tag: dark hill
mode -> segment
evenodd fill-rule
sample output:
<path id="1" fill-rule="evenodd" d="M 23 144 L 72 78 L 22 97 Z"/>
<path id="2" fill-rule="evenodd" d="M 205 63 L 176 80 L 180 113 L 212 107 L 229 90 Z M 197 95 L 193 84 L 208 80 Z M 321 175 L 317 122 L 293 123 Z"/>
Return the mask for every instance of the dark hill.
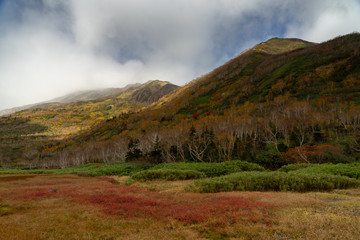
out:
<path id="1" fill-rule="evenodd" d="M 358 102 L 360 98 L 359 92 L 360 88 L 359 80 L 360 68 L 359 50 L 360 46 L 360 34 L 351 34 L 320 44 L 315 44 L 296 39 L 283 39 L 275 38 L 257 45 L 253 48 L 246 51 L 215 70 L 179 89 L 170 95 L 163 98 L 158 106 L 168 106 L 173 109 L 177 106 L 178 113 L 189 113 L 189 114 L 206 112 L 210 110 L 222 110 L 234 105 L 240 105 L 248 101 L 253 102 L 261 102 L 270 101 L 276 97 L 287 93 L 298 99 L 316 99 L 322 96 L 337 96 L 343 98 L 349 97 Z"/>

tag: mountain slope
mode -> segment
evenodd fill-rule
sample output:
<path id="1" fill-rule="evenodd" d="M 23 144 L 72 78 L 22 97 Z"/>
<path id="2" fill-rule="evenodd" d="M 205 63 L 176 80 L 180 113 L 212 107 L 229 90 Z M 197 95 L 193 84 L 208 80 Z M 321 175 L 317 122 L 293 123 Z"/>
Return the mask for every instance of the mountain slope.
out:
<path id="1" fill-rule="evenodd" d="M 126 91 L 126 89 L 130 87 L 128 86 L 124 87 L 126 88 L 111 88 L 94 90 L 82 91 L 80 91 L 68 94 L 64 96 L 53 99 L 47 102 L 67 103 L 82 101 L 88 101 L 105 98 L 115 95 L 118 95 L 122 93 L 120 92 Z"/>
<path id="2" fill-rule="evenodd" d="M 163 161 L 183 160 L 204 161 L 221 161 L 237 158 L 278 167 L 286 161 L 329 161 L 335 157 L 350 162 L 357 153 L 355 149 L 360 149 L 360 126 L 356 125 L 360 118 L 360 60 L 359 56 L 360 42 L 360 34 L 351 34 L 319 44 L 310 43 L 296 39 L 273 39 L 258 45 L 226 63 L 222 66 L 163 97 L 146 110 L 98 124 L 89 130 L 71 138 L 59 146 L 62 151 L 67 149 L 76 156 L 88 153 L 91 159 L 116 159 L 129 160 L 134 147 L 141 154 L 136 158 L 148 161 L 158 161 L 157 157 L 151 157 L 155 147 L 161 145 Z M 127 145 L 131 138 L 137 144 L 127 149 Z M 103 155 L 95 154 L 101 150 Z"/>
<path id="3" fill-rule="evenodd" d="M 359 34 L 353 34 L 320 44 L 315 44 L 295 39 L 272 39 L 266 42 L 262 43 L 247 51 L 206 75 L 179 89 L 169 96 L 165 96 L 158 104 L 158 106 L 168 106 L 179 113 L 202 113 L 211 110 L 220 111 L 232 105 L 238 105 L 247 102 L 265 102 L 287 93 L 299 99 L 311 98 L 315 99 L 321 96 L 336 95 L 340 97 L 352 97 L 354 101 L 360 101 L 358 94 L 360 85 L 354 84 L 358 78 L 360 61 L 358 56 L 359 40 Z M 177 109 L 173 106 L 183 106 Z M 291 50 L 286 52 L 286 48 Z"/>
<path id="4" fill-rule="evenodd" d="M 30 118 L 32 123 L 41 124 L 45 125 L 49 130 L 47 133 L 54 136 L 62 137 L 66 134 L 73 134 L 81 129 L 85 129 L 102 120 L 108 119 L 130 111 L 137 111 L 157 100 L 164 95 L 169 93 L 178 87 L 168 82 L 157 81 L 149 81 L 143 84 L 135 84 L 129 85 L 123 88 L 113 89 L 107 89 L 78 92 L 54 99 L 53 102 L 39 104 L 31 107 L 30 109 L 15 113 L 12 117 Z M 140 97 L 139 94 L 144 93 L 148 93 Z M 85 101 L 81 100 L 88 99 Z"/>
<path id="5" fill-rule="evenodd" d="M 119 108 L 118 103 L 124 104 L 136 101 L 138 110 L 143 102 L 151 102 L 153 94 L 152 87 L 135 90 L 128 94 L 122 94 L 116 98 L 99 102 L 88 102 L 86 108 L 81 105 L 82 112 L 78 112 L 75 107 L 83 102 L 71 105 L 71 111 L 59 107 L 58 111 L 68 112 L 62 120 L 78 119 L 76 126 L 87 125 L 83 130 L 63 140 L 38 146 L 36 154 L 28 159 L 37 159 L 42 163 L 52 160 L 54 164 L 74 165 L 86 162 L 145 161 L 149 162 L 190 160 L 197 161 L 224 161 L 235 158 L 259 163 L 275 169 L 285 163 L 296 162 L 352 161 L 357 157 L 360 146 L 360 61 L 359 53 L 360 45 L 360 34 L 351 34 L 319 44 L 315 44 L 297 39 L 273 39 L 255 46 L 209 73 L 166 95 L 139 111 L 130 113 L 131 107 L 127 107 L 128 113 L 112 115 L 114 110 Z M 36 125 L 36 116 L 31 116 L 29 112 L 21 117 L 30 117 L 29 128 L 33 131 L 47 131 Z M 83 114 L 91 111 L 90 116 L 96 114 L 93 126 L 89 127 L 87 119 L 77 118 L 78 114 Z M 108 115 L 100 115 L 105 107 Z M 155 91 L 162 92 L 163 85 Z M 126 103 L 120 101 L 127 99 Z"/>
<path id="6" fill-rule="evenodd" d="M 142 103 L 146 103 L 148 104 L 154 102 L 163 96 L 169 93 L 177 88 L 177 86 L 168 82 L 164 82 L 159 80 L 153 80 L 143 84 L 135 83 L 137 84 L 130 84 L 122 88 L 111 88 L 91 90 L 74 92 L 60 97 L 55 98 L 51 100 L 39 103 L 22 106 L 9 109 L 1 110 L 0 112 L 0 116 L 8 115 L 25 110 L 32 108 L 44 108 L 42 109 L 51 108 L 60 103 L 64 104 L 68 103 L 81 102 L 104 99 L 115 98 L 123 98 L 127 100 Z"/>
<path id="7" fill-rule="evenodd" d="M 10 164 L 17 161 L 23 162 L 24 159 L 33 159 L 32 152 L 44 149 L 43 143 L 51 144 L 76 133 L 88 129 L 102 121 L 108 121 L 113 118 L 132 112 L 136 112 L 152 103 L 164 95 L 169 93 L 178 87 L 168 82 L 156 80 L 141 84 L 133 84 L 121 89 L 108 89 L 96 91 L 87 91 L 71 94 L 60 98 L 54 99 L 59 102 L 44 103 L 35 105 L 27 109 L 14 113 L 10 116 L 0 117 L 0 156 L 1 162 Z M 91 99 L 95 97 L 101 97 L 98 99 L 87 101 L 80 101 L 84 99 Z M 149 93 L 146 96 L 138 97 L 143 92 Z M 70 101 L 76 101 L 74 102 L 66 103 Z"/>

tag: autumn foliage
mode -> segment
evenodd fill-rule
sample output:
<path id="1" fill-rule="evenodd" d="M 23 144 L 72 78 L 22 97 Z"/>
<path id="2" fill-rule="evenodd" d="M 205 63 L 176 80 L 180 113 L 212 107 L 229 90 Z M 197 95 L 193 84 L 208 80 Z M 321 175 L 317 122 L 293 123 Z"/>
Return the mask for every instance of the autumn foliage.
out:
<path id="1" fill-rule="evenodd" d="M 60 176 L 37 185 L 36 187 L 27 186 L 5 190 L 5 189 L 0 190 L 0 194 L 9 200 L 22 201 L 30 201 L 48 198 L 61 198 L 68 201 L 73 201 L 92 206 L 97 209 L 101 210 L 105 215 L 112 216 L 119 216 L 123 218 L 152 217 L 160 220 L 167 221 L 171 219 L 178 221 L 184 224 L 211 223 L 212 224 L 233 223 L 244 220 L 257 221 L 266 223 L 270 218 L 267 213 L 274 207 L 272 205 L 238 196 L 230 196 L 198 194 L 189 193 L 175 194 L 159 193 L 132 186 L 116 185 L 109 183 L 110 177 L 103 177 L 90 179 L 86 178 L 83 179 L 74 177 L 66 181 L 62 181 Z"/>
<path id="2" fill-rule="evenodd" d="M 49 110 L 35 110 L 31 113 L 23 112 L 1 119 L 0 124 L 0 157 L 4 166 L 38 168 L 65 167 L 93 162 L 119 162 L 127 161 L 156 163 L 184 161 L 205 162 L 221 162 L 237 159 L 260 163 L 269 168 L 278 168 L 287 163 L 296 162 L 325 162 L 339 159 L 345 162 L 353 161 L 360 157 L 360 86 L 359 82 L 360 70 L 360 61 L 358 48 L 360 36 L 357 32 L 319 44 L 314 44 L 297 40 L 272 39 L 241 54 L 220 67 L 161 98 L 156 102 L 143 108 L 133 108 L 122 111 L 108 103 L 121 105 L 117 99 L 105 100 L 100 103 L 73 103 L 74 111 L 68 111 L 62 115 Z M 18 123 L 26 124 L 27 133 Z M 65 139 L 61 139 L 65 133 L 70 133 Z M 270 164 L 275 159 L 277 164 Z M 52 129 L 52 135 L 47 131 Z"/>
<path id="3" fill-rule="evenodd" d="M 289 149 L 286 153 L 282 153 L 282 155 L 287 163 L 321 163 L 328 162 L 328 160 L 327 156 L 332 153 L 340 153 L 341 149 L 340 148 L 329 145 L 318 145 L 320 146 L 314 145 L 315 146 L 307 145 L 303 145 L 305 146 L 301 146 Z"/>

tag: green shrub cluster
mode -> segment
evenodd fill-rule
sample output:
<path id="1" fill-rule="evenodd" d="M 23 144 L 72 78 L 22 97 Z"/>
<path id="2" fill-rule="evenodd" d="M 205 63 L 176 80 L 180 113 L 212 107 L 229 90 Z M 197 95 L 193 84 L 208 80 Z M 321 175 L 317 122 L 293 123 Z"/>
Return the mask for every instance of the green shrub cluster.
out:
<path id="1" fill-rule="evenodd" d="M 278 171 L 285 172 L 295 171 L 300 169 L 307 168 L 314 165 L 315 164 L 300 163 L 296 164 L 297 163 L 293 164 L 290 164 L 282 166 Z M 317 163 L 316 165 L 318 165 Z"/>
<path id="2" fill-rule="evenodd" d="M 282 167 L 279 171 L 291 172 L 292 171 L 299 173 L 303 173 L 324 174 L 330 174 L 334 175 L 345 176 L 353 178 L 360 179 L 360 162 L 354 162 L 356 163 L 346 164 L 341 163 L 337 164 L 293 164 L 286 166 Z"/>
<path id="3" fill-rule="evenodd" d="M 159 169 L 163 169 L 186 170 L 191 170 L 198 171 L 204 173 L 208 177 L 215 177 L 229 174 L 237 172 L 248 171 L 264 171 L 265 169 L 259 165 L 254 163 L 250 163 L 245 161 L 233 160 L 234 161 L 220 162 L 222 163 L 192 162 L 187 162 L 165 163 L 159 164 L 150 169 L 152 170 Z"/>
<path id="4" fill-rule="evenodd" d="M 60 169 L 43 170 L 39 169 L 32 170 L 10 169 L 0 169 L 0 174 L 80 174 L 90 176 L 95 176 L 116 175 L 123 176 L 131 174 L 145 169 L 147 167 L 139 164 L 128 163 L 124 163 L 102 164 L 91 163 L 82 166 L 70 168 Z"/>
<path id="5" fill-rule="evenodd" d="M 142 166 L 134 164 L 129 163 L 125 163 L 103 164 L 92 164 L 94 163 L 74 168 L 61 169 L 53 170 L 54 174 L 76 174 L 83 173 L 88 175 L 89 176 L 97 176 L 112 175 L 116 175 L 123 176 L 132 174 L 132 173 L 140 171 L 144 169 Z"/>
<path id="6" fill-rule="evenodd" d="M 30 170 L 15 169 L 1 168 L 0 169 L 0 174 L 45 174 L 47 173 L 51 174 L 51 172 L 49 173 L 49 170 L 40 170 L 42 169 Z"/>
<path id="7" fill-rule="evenodd" d="M 360 186 L 360 181 L 351 178 L 340 176 L 322 174 L 300 173 L 270 172 L 241 172 L 219 177 L 197 180 L 194 185 L 187 186 L 186 190 L 195 192 L 208 193 L 235 191 L 293 191 L 297 192 L 316 191 L 330 191 L 334 189 L 343 189 Z"/>
<path id="8" fill-rule="evenodd" d="M 131 179 L 137 181 L 142 181 L 161 180 L 165 180 L 169 181 L 180 180 L 194 179 L 203 178 L 205 177 L 205 174 L 198 171 L 190 170 L 186 170 L 166 169 L 159 169 L 155 170 L 147 170 L 138 172 L 133 175 L 132 175 Z"/>

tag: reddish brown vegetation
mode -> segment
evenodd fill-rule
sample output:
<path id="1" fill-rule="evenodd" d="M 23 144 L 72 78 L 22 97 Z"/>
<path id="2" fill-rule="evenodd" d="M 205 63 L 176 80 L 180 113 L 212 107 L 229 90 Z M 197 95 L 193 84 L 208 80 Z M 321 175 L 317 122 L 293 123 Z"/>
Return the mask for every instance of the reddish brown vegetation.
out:
<path id="1" fill-rule="evenodd" d="M 333 145 L 321 145 L 317 146 L 305 145 L 289 149 L 289 150 L 281 155 L 285 157 L 285 161 L 288 163 L 323 163 L 326 159 L 326 153 L 330 153 L 330 152 L 334 153 L 338 152 L 338 154 L 341 150 L 340 148 L 332 146 Z"/>
<path id="2" fill-rule="evenodd" d="M 153 217 L 160 220 L 174 219 L 185 224 L 203 223 L 207 222 L 214 224 L 233 223 L 244 220 L 248 220 L 257 222 L 268 223 L 270 219 L 267 212 L 274 207 L 269 204 L 258 201 L 248 199 L 241 196 L 227 196 L 217 195 L 181 193 L 177 194 L 170 194 L 153 192 L 138 187 L 110 184 L 112 178 L 108 177 L 96 178 L 86 178 L 87 184 L 80 178 L 69 181 L 58 181 L 55 177 L 54 181 L 34 183 L 42 187 L 36 187 L 16 188 L 5 190 L 1 190 L 0 194 L 12 200 L 23 201 L 52 197 L 67 199 L 85 204 L 89 204 L 102 211 L 109 216 L 120 216 L 124 218 L 145 217 Z"/>

